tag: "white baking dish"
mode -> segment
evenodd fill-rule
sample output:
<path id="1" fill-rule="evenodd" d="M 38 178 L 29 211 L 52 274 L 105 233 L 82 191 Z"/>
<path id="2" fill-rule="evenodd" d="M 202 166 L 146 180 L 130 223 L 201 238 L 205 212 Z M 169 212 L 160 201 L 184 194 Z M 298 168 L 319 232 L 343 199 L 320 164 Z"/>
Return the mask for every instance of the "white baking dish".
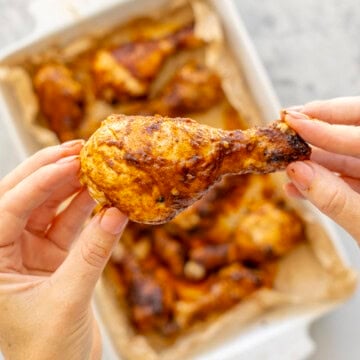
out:
<path id="1" fill-rule="evenodd" d="M 75 6 L 69 7 L 67 2 L 49 1 L 35 1 L 32 8 L 37 19 L 37 26 L 34 32 L 24 40 L 4 50 L 0 56 L 0 64 L 5 65 L 19 61 L 22 57 L 41 50 L 54 43 L 61 44 L 79 36 L 91 32 L 95 28 L 106 28 L 122 22 L 137 15 L 144 14 L 144 9 L 154 9 L 168 0 L 134 0 L 116 1 L 112 0 L 102 1 L 74 1 Z M 290 360 L 303 359 L 313 351 L 315 345 L 310 338 L 308 330 L 310 323 L 325 313 L 333 309 L 338 304 L 329 304 L 325 306 L 310 306 L 302 308 L 296 307 L 290 316 L 282 319 L 271 320 L 270 315 L 265 315 L 235 339 L 224 344 L 216 350 L 199 356 L 196 360 L 222 360 L 239 359 L 252 360 L 259 359 Z M 254 98 L 267 121 L 275 120 L 279 114 L 280 105 L 241 20 L 234 4 L 231 0 L 210 0 L 223 22 L 228 43 L 245 74 Z M 0 83 L 0 107 L 1 115 L 15 144 L 20 158 L 24 158 L 38 149 L 39 145 L 34 140 L 32 136 L 25 131 L 21 125 L 20 114 L 7 88 Z M 344 252 L 331 222 L 320 214 L 316 214 L 331 238 L 339 253 L 344 257 Z M 105 336 L 105 359 L 117 359 L 116 355 L 109 340 Z M 56 12 L 57 16 L 55 23 L 49 21 L 48 11 Z"/>

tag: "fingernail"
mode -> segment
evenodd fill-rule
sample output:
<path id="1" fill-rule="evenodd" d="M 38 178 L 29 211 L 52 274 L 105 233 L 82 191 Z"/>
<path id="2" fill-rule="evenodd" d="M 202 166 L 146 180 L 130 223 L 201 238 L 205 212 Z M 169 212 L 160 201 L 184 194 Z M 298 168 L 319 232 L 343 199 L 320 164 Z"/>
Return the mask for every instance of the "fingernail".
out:
<path id="1" fill-rule="evenodd" d="M 62 158 L 55 162 L 58 164 L 62 164 L 71 162 L 76 160 L 79 159 L 79 155 L 73 155 L 66 157 Z"/>
<path id="2" fill-rule="evenodd" d="M 116 208 L 113 207 L 106 210 L 101 218 L 100 223 L 101 228 L 105 231 L 111 234 L 115 235 L 120 234 L 123 230 L 127 223 L 127 219 L 126 215 L 121 212 Z"/>
<path id="3" fill-rule="evenodd" d="M 296 105 L 288 107 L 284 110 L 287 111 L 291 111 L 300 112 L 304 109 L 304 105 Z"/>
<path id="4" fill-rule="evenodd" d="M 61 143 L 60 146 L 64 148 L 70 148 L 74 147 L 78 145 L 84 145 L 85 141 L 81 139 L 75 139 L 77 140 L 72 140 Z"/>
<path id="5" fill-rule="evenodd" d="M 285 117 L 289 116 L 294 119 L 305 120 L 303 119 L 308 119 L 310 118 L 306 115 L 300 112 L 286 109 L 284 111 Z"/>
<path id="6" fill-rule="evenodd" d="M 304 191 L 309 190 L 311 184 L 313 180 L 315 174 L 313 169 L 310 165 L 305 162 L 294 162 L 287 167 L 287 173 L 289 177 L 295 186 L 300 190 Z"/>

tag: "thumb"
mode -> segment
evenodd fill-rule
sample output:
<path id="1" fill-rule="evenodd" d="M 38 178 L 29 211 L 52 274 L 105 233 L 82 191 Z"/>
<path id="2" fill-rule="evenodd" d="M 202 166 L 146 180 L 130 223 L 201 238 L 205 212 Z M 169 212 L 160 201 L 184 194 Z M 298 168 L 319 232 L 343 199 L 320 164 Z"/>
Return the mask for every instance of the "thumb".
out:
<path id="1" fill-rule="evenodd" d="M 287 174 L 295 186 L 305 198 L 306 198 L 322 212 L 327 215 L 344 228 L 360 243 L 360 227 L 358 226 L 360 218 L 360 195 L 356 192 L 338 176 L 337 176 L 327 169 L 311 161 L 291 163 L 287 168 Z"/>
<path id="2" fill-rule="evenodd" d="M 59 286 L 63 292 L 66 291 L 66 296 L 70 296 L 73 300 L 88 303 L 92 296 L 96 284 L 110 256 L 113 249 L 120 237 L 127 223 L 127 217 L 116 208 L 109 208 L 94 217 L 82 232 L 77 241 L 64 262 L 55 273 L 53 276 L 53 283 Z"/>

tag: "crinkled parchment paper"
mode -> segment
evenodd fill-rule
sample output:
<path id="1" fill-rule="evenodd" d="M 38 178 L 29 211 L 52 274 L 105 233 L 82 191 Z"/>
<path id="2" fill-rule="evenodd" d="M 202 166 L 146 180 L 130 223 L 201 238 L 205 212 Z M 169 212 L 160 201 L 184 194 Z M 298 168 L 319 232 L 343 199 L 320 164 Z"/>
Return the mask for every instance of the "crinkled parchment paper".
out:
<path id="1" fill-rule="evenodd" d="M 96 292 L 98 308 L 115 346 L 125 359 L 138 360 L 189 359 L 195 354 L 220 344 L 222 340 L 244 331 L 262 315 L 275 310 L 281 310 L 281 317 L 288 317 L 294 306 L 302 307 L 307 306 L 320 312 L 323 308 L 343 301 L 353 293 L 356 285 L 356 274 L 344 264 L 328 236 L 311 211 L 306 206 L 300 207 L 296 202 L 292 204 L 306 221 L 307 241 L 281 260 L 273 289 L 261 289 L 247 299 L 214 320 L 195 325 L 190 331 L 180 337 L 170 346 L 153 346 L 146 337 L 136 334 L 129 322 L 126 312 L 117 298 L 116 292 L 108 278 L 101 281 Z M 195 30 L 198 36 L 209 42 L 205 51 L 199 54 L 209 67 L 213 68 L 220 76 L 227 99 L 249 125 L 258 125 L 263 122 L 248 88 L 244 77 L 227 48 L 220 22 L 216 14 L 205 1 L 190 1 L 192 15 L 186 10 L 187 16 L 195 16 Z M 0 81 L 6 82 L 12 87 L 22 109 L 24 126 L 44 145 L 56 142 L 53 133 L 37 124 L 38 105 L 32 89 L 28 74 L 20 66 L 0 68 Z M 62 55 L 71 56 L 91 45 L 91 41 L 85 39 L 69 45 Z M 216 126 L 222 126 L 217 115 L 218 111 L 214 110 L 195 119 Z M 160 19 L 167 18 L 170 11 L 170 5 L 165 9 L 161 9 L 155 14 L 145 14 Z M 283 174 L 273 174 L 275 181 L 281 192 L 281 185 L 285 180 Z M 172 9 L 185 4 L 186 0 L 170 2 Z M 175 59 L 168 67 L 173 68 L 176 63 L 180 59 Z"/>

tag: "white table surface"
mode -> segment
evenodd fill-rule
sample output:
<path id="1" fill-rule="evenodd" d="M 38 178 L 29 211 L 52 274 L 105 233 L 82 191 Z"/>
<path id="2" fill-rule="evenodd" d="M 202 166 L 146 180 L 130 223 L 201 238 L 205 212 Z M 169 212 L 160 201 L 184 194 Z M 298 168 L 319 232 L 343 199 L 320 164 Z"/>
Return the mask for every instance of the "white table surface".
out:
<path id="1" fill-rule="evenodd" d="M 248 29 L 268 72 L 283 105 L 300 104 L 313 99 L 359 94 L 360 86 L 360 47 L 359 43 L 360 7 L 357 0 L 275 0 L 269 1 L 235 0 Z M 316 322 L 311 329 L 311 334 L 317 345 L 317 351 L 309 360 L 360 360 L 359 322 L 360 318 L 360 289 L 353 298 L 339 309 Z M 34 27 L 34 22 L 26 9 L 31 0 L 0 0 L 0 49 L 24 36 Z M 14 147 L 2 125 L 0 119 L 0 178 L 16 165 L 18 160 L 14 154 Z M 360 252 L 354 241 L 339 228 L 339 235 L 343 239 L 345 248 L 353 266 L 360 271 Z"/>

